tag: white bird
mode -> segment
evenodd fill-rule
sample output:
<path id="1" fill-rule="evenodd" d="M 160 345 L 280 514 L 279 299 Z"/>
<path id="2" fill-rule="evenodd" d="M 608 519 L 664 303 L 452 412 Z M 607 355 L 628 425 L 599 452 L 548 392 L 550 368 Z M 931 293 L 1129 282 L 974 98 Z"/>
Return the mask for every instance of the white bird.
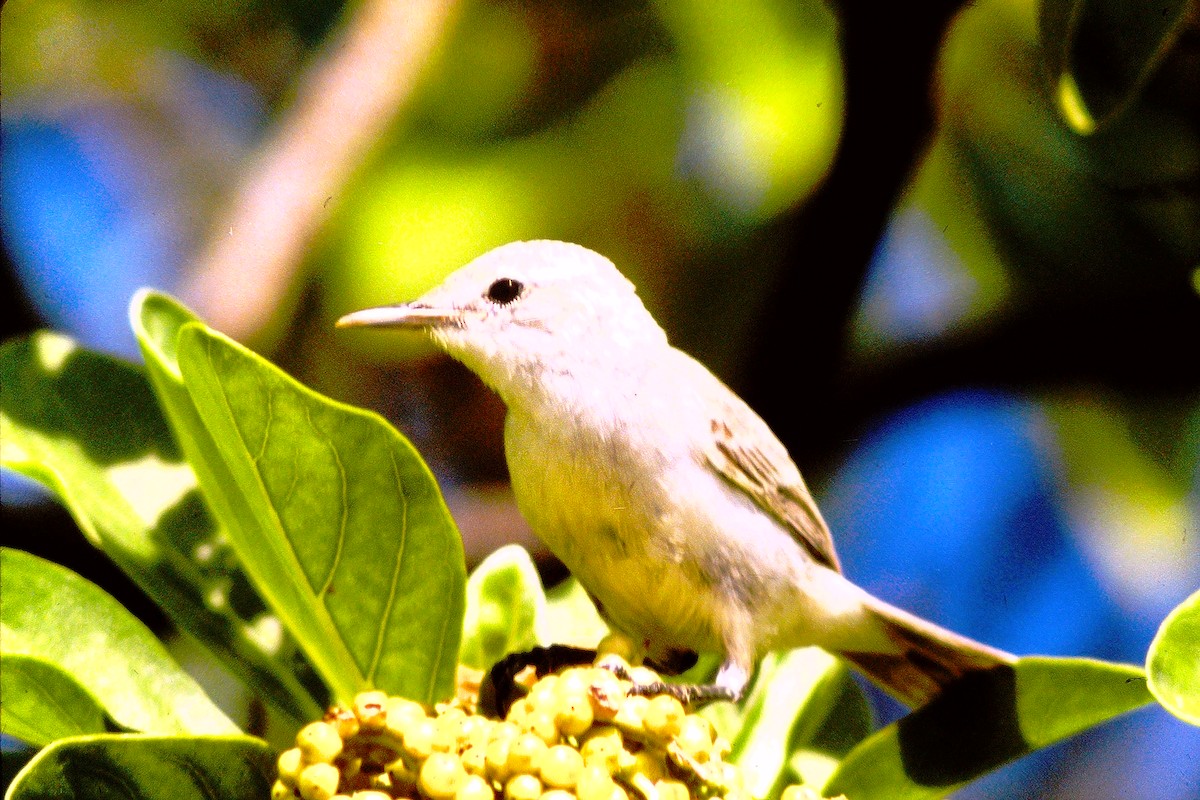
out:
<path id="1" fill-rule="evenodd" d="M 607 258 L 580 246 L 556 241 L 511 242 L 479 257 L 414 302 L 364 310 L 342 317 L 338 326 L 382 326 L 423 329 L 439 347 L 474 372 L 506 402 L 505 452 L 517 505 L 531 527 L 587 590 L 610 627 L 630 638 L 653 663 L 672 664 L 693 653 L 718 653 L 723 660 L 713 686 L 694 687 L 687 699 L 741 698 L 757 660 L 769 651 L 815 644 L 842 657 L 907 705 L 921 705 L 964 674 L 1013 662 L 1013 657 L 919 619 L 865 592 L 842 575 L 829 530 L 788 451 L 750 407 L 696 360 L 673 347 L 627 281 Z"/>

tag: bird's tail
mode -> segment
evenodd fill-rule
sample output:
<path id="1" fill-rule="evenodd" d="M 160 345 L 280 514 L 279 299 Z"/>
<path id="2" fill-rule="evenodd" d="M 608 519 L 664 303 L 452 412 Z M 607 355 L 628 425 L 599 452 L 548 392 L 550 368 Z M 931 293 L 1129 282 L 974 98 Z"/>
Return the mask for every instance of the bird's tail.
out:
<path id="1" fill-rule="evenodd" d="M 844 651 L 839 654 L 880 688 L 910 707 L 915 708 L 923 705 L 942 692 L 946 687 L 970 673 L 990 670 L 1016 661 L 1014 656 L 952 632 L 872 597 L 867 611 L 879 624 L 886 637 L 896 645 L 896 652 L 874 652 Z"/>

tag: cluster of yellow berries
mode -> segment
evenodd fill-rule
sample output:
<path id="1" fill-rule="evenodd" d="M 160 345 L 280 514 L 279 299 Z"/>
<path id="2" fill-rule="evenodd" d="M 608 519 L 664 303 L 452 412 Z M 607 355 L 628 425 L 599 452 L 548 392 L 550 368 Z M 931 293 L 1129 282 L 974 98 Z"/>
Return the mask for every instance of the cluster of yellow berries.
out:
<path id="1" fill-rule="evenodd" d="M 352 708 L 332 707 L 323 720 L 306 725 L 297 735 L 296 746 L 281 753 L 271 800 L 392 800 L 397 797 L 418 800 L 642 800 L 753 800 L 744 787 L 740 769 L 724 760 L 732 748 L 704 717 L 688 713 L 673 695 L 629 695 L 630 684 L 602 667 L 576 667 L 538 679 L 500 721 L 469 712 L 470 701 L 457 700 L 437 706 L 432 717 L 419 703 L 375 691 L 358 694 Z M 785 791 L 782 800 L 815 800 L 820 796 L 796 785 Z M 651 671 L 633 667 L 630 674 L 638 682 L 659 680 Z"/>

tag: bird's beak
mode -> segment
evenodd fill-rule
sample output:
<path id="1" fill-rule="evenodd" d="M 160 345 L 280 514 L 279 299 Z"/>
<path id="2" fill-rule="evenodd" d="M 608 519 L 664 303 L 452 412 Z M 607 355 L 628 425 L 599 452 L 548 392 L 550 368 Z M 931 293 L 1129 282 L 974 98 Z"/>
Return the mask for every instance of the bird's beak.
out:
<path id="1" fill-rule="evenodd" d="M 458 316 L 455 312 L 431 307 L 418 302 L 370 308 L 351 313 L 340 318 L 336 323 L 337 328 L 356 327 L 379 327 L 421 329 L 433 327 L 450 322 Z"/>

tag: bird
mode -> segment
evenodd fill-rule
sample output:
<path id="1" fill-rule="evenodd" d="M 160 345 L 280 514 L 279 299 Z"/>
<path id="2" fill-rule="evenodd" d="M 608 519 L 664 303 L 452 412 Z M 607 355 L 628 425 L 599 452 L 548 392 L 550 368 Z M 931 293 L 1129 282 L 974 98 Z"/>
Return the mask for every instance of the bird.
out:
<path id="1" fill-rule="evenodd" d="M 629 282 L 609 259 L 580 245 L 550 239 L 507 243 L 479 256 L 415 300 L 353 312 L 337 320 L 338 327 L 365 326 L 420 330 L 499 395 L 506 407 L 503 447 L 516 504 L 533 531 L 580 582 L 611 629 L 623 635 L 650 664 L 688 664 L 700 653 L 718 654 L 721 663 L 712 682 L 682 690 L 685 700 L 742 699 L 757 663 L 768 652 L 815 645 L 839 656 L 892 696 L 911 707 L 923 705 L 966 675 L 1012 664 L 1015 656 L 959 635 L 883 601 L 844 577 L 829 528 L 785 447 L 756 412 L 701 363 L 672 345 Z"/>

